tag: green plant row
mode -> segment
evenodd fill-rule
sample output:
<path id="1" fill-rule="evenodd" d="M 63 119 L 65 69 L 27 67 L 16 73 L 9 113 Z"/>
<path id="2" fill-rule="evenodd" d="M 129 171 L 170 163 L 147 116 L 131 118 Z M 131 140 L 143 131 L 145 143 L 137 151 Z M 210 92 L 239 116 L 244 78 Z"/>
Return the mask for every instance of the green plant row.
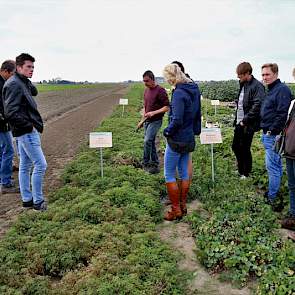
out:
<path id="1" fill-rule="evenodd" d="M 216 181 L 213 188 L 211 177 L 211 158 L 209 146 L 199 145 L 197 149 L 193 154 L 194 176 L 192 191 L 194 196 L 202 201 L 208 213 L 202 215 L 202 211 L 196 212 L 187 218 L 192 227 L 196 240 L 199 249 L 197 255 L 201 262 L 214 273 L 220 273 L 223 279 L 230 280 L 242 286 L 246 285 L 249 281 L 256 282 L 256 294 L 295 294 L 295 244 L 291 241 L 282 240 L 279 231 L 280 226 L 278 220 L 282 215 L 272 212 L 271 208 L 264 203 L 263 194 L 267 186 L 267 177 L 264 165 L 264 153 L 260 138 L 261 134 L 256 134 L 252 147 L 253 163 L 253 176 L 246 180 L 240 180 L 236 172 L 235 158 L 231 149 L 233 135 L 232 118 L 232 110 L 219 106 L 215 117 L 213 109 L 205 99 L 202 106 L 207 109 L 207 116 L 214 122 L 218 121 L 222 127 L 223 143 L 214 145 L 214 150 Z M 286 176 L 283 177 L 282 193 L 285 197 L 286 204 L 288 207 L 288 194 Z M 286 213 L 287 209 L 282 214 Z"/>
<path id="2" fill-rule="evenodd" d="M 36 85 L 39 92 L 58 91 L 73 89 L 90 88 L 100 88 L 104 89 L 107 88 L 111 88 L 116 84 L 112 83 L 100 83 L 98 84 L 38 84 Z"/>
<path id="3" fill-rule="evenodd" d="M 139 110 L 142 106 L 143 87 L 135 84 L 128 95 L 129 105 L 125 109 L 124 118 L 121 117 L 122 108 L 118 107 L 110 118 L 106 119 L 96 131 L 113 131 L 113 148 L 104 149 L 104 177 L 100 178 L 99 151 L 84 147 L 74 161 L 67 166 L 63 175 L 64 186 L 51 195 L 48 212 L 41 213 L 29 211 L 22 214 L 11 229 L 0 243 L 0 294 L 136 294 L 184 294 L 186 290 L 187 274 L 176 269 L 179 254 L 175 253 L 161 241 L 155 227 L 162 218 L 160 200 L 162 177 L 149 175 L 137 167 L 142 154 L 143 134 L 134 132 L 135 127 L 140 118 Z"/>

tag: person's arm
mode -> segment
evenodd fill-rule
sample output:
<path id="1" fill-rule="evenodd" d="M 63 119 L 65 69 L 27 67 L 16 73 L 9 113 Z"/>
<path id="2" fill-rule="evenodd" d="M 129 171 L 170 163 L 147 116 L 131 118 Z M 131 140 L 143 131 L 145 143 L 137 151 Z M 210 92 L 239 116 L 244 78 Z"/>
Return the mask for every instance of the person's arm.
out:
<path id="1" fill-rule="evenodd" d="M 257 84 L 253 93 L 253 100 L 252 98 L 253 103 L 250 110 L 249 111 L 244 117 L 240 124 L 243 126 L 246 125 L 246 127 L 249 123 L 249 121 L 253 121 L 258 119 L 260 112 L 261 104 L 263 100 L 265 95 L 265 91 L 264 87 L 261 83 L 257 83 Z"/>
<path id="2" fill-rule="evenodd" d="M 145 117 L 150 118 L 158 114 L 164 113 L 168 111 L 169 111 L 169 106 L 165 106 L 157 110 L 145 113 Z"/>
<path id="3" fill-rule="evenodd" d="M 183 93 L 177 93 L 175 90 L 174 95 L 174 96 L 172 100 L 172 106 L 171 104 L 172 110 L 172 116 L 170 120 L 169 125 L 164 130 L 164 136 L 169 137 L 170 137 L 175 133 L 176 133 L 179 128 L 183 125 L 184 105 L 184 98 L 182 94 Z"/>
<path id="4" fill-rule="evenodd" d="M 19 84 L 11 82 L 6 88 L 4 85 L 3 93 L 3 97 L 4 115 L 7 120 L 11 125 L 22 128 L 28 128 L 26 129 L 32 128 L 33 130 L 33 124 L 29 121 L 24 118 L 24 116 L 20 115 L 19 112 L 22 99 L 23 91 L 22 87 Z"/>
<path id="5" fill-rule="evenodd" d="M 276 134 L 280 133 L 283 129 L 286 121 L 287 119 L 289 106 L 291 101 L 291 94 L 290 90 L 285 88 L 286 89 L 281 89 L 276 98 L 277 103 L 276 114 L 275 118 L 269 130 L 271 133 Z"/>

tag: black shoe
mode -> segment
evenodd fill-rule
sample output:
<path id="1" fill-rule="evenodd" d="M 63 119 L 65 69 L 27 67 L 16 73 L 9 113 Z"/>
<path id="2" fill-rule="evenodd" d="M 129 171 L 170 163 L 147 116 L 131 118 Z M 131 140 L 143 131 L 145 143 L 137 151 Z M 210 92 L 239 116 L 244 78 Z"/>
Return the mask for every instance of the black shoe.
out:
<path id="1" fill-rule="evenodd" d="M 47 205 L 45 201 L 41 201 L 43 202 L 37 204 L 33 204 L 33 209 L 37 211 L 46 211 L 47 209 Z"/>
<path id="2" fill-rule="evenodd" d="M 153 174 L 157 174 L 160 173 L 160 169 L 159 169 L 158 165 L 151 165 L 149 169 L 149 173 Z"/>
<path id="3" fill-rule="evenodd" d="M 279 197 L 278 197 L 272 201 L 268 199 L 266 200 L 266 204 L 270 205 L 273 211 L 276 212 L 282 212 L 282 211 L 284 208 L 283 200 Z"/>
<path id="4" fill-rule="evenodd" d="M 291 230 L 295 230 L 295 216 L 289 213 L 281 222 L 282 229 L 283 228 L 289 229 Z"/>
<path id="5" fill-rule="evenodd" d="M 33 200 L 29 200 L 31 201 L 24 202 L 22 203 L 24 208 L 33 208 Z"/>

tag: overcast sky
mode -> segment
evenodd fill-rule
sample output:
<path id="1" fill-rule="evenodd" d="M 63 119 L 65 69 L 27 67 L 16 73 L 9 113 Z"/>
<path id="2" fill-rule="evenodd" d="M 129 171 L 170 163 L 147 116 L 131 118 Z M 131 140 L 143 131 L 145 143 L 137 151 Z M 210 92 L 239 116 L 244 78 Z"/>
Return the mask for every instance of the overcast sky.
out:
<path id="1" fill-rule="evenodd" d="M 249 61 L 254 69 L 254 75 L 260 79 L 260 68 L 263 63 L 276 62 L 279 66 L 279 76 L 284 81 L 292 81 L 292 70 L 295 65 L 295 0 L 247 0 L 217 1 L 177 0 L 28 0 L 0 0 L 0 22 L 1 60 L 13 59 L 22 52 L 27 52 L 36 57 L 34 81 L 58 77 L 78 81 L 108 81 L 141 80 L 143 71 L 151 69 L 157 76 L 161 76 L 163 67 L 174 60 L 182 61 L 188 73 L 196 80 L 223 80 L 236 78 L 235 69 L 237 64 L 243 61 Z"/>

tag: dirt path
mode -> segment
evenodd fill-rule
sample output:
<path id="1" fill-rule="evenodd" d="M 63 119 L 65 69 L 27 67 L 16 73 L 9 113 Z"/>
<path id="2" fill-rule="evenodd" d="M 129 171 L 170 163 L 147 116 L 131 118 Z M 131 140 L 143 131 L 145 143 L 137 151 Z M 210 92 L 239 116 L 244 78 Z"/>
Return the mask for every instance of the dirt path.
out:
<path id="1" fill-rule="evenodd" d="M 183 257 L 178 266 L 182 270 L 183 270 L 193 273 L 193 278 L 189 284 L 190 294 L 209 295 L 249 295 L 251 291 L 247 288 L 239 289 L 232 288 L 234 287 L 228 283 L 220 282 L 217 277 L 211 276 L 197 260 L 196 254 L 197 247 L 189 225 L 184 222 L 172 222 L 164 221 L 158 228 L 162 240 L 168 243 L 173 248 L 183 254 Z M 198 201 L 192 201 L 188 206 L 188 214 L 192 213 L 192 211 L 198 210 L 198 211 L 202 210 L 202 204 Z"/>
<path id="2" fill-rule="evenodd" d="M 95 89 L 96 88 L 81 89 L 64 92 L 49 92 L 48 95 L 42 93 L 37 100 L 42 117 L 47 119 L 42 137 L 42 146 L 48 164 L 48 168 L 46 172 L 44 190 L 46 194 L 60 185 L 59 176 L 66 163 L 68 163 L 78 151 L 82 143 L 86 142 L 89 133 L 100 123 L 102 119 L 111 114 L 114 106 L 118 103 L 118 99 L 128 91 L 126 85 L 116 84 L 106 89 L 101 88 Z M 3 236 L 11 224 L 22 210 L 20 196 L 19 194 L 0 194 L 0 237 Z M 14 175 L 16 181 L 18 177 L 16 172 Z"/>

